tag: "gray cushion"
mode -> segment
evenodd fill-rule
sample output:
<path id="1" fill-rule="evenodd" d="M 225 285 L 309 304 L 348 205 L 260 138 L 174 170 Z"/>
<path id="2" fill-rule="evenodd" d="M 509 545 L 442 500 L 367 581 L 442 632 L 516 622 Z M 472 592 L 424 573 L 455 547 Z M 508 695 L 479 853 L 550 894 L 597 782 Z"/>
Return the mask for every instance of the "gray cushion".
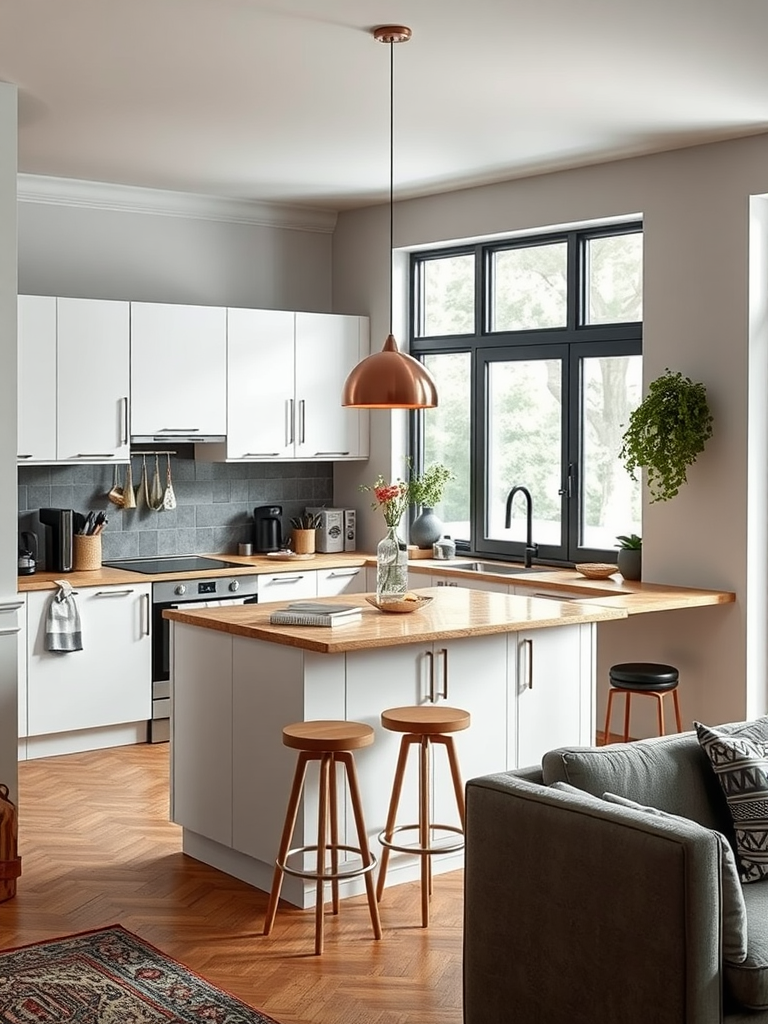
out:
<path id="1" fill-rule="evenodd" d="M 620 743 L 599 747 L 578 747 L 560 748 L 546 753 L 542 761 L 542 775 L 545 785 L 561 780 L 600 797 L 607 791 L 662 810 L 688 818 L 708 828 L 724 833 L 733 845 L 733 824 L 724 796 L 693 731 L 624 744 Z"/>
<path id="2" fill-rule="evenodd" d="M 747 958 L 740 964 L 724 964 L 726 988 L 730 996 L 747 1009 L 768 1009 L 768 880 L 756 884 L 744 886 L 743 891 L 747 915 L 748 943 Z"/>
<path id="3" fill-rule="evenodd" d="M 723 958 L 727 963 L 740 964 L 748 957 L 748 947 L 747 912 L 735 856 L 727 839 L 722 833 L 712 829 L 720 844 L 722 887 L 723 938 Z M 644 813 L 678 822 L 682 817 L 650 806 L 645 806 L 621 796 L 608 792 L 602 794 L 605 801 L 625 806 Z"/>
<path id="4" fill-rule="evenodd" d="M 735 829 L 735 839 L 740 865 L 741 877 L 744 882 L 754 882 L 768 877 L 768 716 L 752 722 L 742 723 L 740 729 L 724 731 L 721 727 L 709 727 L 698 722 L 694 723 L 698 739 L 709 760 L 726 798 Z"/>

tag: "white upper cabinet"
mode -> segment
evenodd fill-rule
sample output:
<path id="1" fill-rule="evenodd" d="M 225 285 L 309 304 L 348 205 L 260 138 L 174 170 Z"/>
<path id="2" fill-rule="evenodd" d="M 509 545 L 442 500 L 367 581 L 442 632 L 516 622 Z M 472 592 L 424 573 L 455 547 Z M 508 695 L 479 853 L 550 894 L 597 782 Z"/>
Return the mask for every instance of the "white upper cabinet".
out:
<path id="1" fill-rule="evenodd" d="M 56 426 L 57 404 L 56 377 L 56 298 L 48 296 L 31 296 L 21 295 L 18 299 L 18 456 L 20 461 L 52 462 L 56 460 Z"/>
<path id="2" fill-rule="evenodd" d="M 105 461 L 128 458 L 129 344 L 129 309 L 128 302 L 39 296 L 19 296 L 18 455 L 20 460 L 38 462 Z"/>
<path id="3" fill-rule="evenodd" d="M 228 312 L 227 341 L 227 377 L 228 397 L 226 457 L 232 459 L 268 459 L 293 457 L 295 409 L 294 392 L 294 312 L 232 308 Z"/>
<path id="4" fill-rule="evenodd" d="M 129 454 L 128 422 L 129 380 L 129 307 L 127 302 L 102 300 L 59 298 L 57 304 L 57 460 L 84 460 L 127 459 Z"/>
<path id="5" fill-rule="evenodd" d="M 236 308 L 228 309 L 227 370 L 227 446 L 203 446 L 196 451 L 197 458 L 264 461 L 273 459 L 330 460 L 365 458 L 368 453 L 368 412 L 341 407 L 341 393 L 347 374 L 368 352 L 368 319 L 363 317 Z"/>
<path id="6" fill-rule="evenodd" d="M 360 317 L 309 313 L 297 313 L 295 330 L 296 432 L 295 456 L 302 459 L 338 459 L 368 457 L 368 414 L 364 411 L 341 407 L 341 395 L 346 376 L 369 352 L 368 320 Z"/>
<path id="7" fill-rule="evenodd" d="M 133 302 L 131 306 L 131 435 L 134 439 L 184 441 L 213 436 L 223 438 L 226 431 L 226 308 L 219 307 Z"/>

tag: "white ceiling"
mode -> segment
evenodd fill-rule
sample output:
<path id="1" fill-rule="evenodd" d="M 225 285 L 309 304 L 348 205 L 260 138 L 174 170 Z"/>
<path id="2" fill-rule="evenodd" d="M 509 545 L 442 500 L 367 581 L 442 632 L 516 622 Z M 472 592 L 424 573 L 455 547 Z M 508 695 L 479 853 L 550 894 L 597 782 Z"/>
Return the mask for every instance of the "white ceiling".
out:
<path id="1" fill-rule="evenodd" d="M 759 0 L 381 0 L 0 0 L 0 79 L 19 86 L 19 168 L 22 172 L 336 209 L 367 205 L 387 199 L 389 175 L 389 48 L 373 40 L 369 30 L 382 23 L 407 23 L 414 39 L 395 48 L 395 190 L 400 198 L 768 131 L 768 2 Z"/>

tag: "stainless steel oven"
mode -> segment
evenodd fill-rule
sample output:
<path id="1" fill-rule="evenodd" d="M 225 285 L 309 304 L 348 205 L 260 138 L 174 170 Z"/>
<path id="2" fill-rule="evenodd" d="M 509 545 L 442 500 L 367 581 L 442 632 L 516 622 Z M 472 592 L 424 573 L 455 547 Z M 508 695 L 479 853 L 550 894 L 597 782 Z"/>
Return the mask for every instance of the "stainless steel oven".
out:
<path id="1" fill-rule="evenodd" d="M 170 737 L 170 623 L 162 616 L 163 610 L 183 606 L 189 609 L 197 607 L 217 607 L 227 604 L 249 604 L 258 602 L 258 575 L 202 575 L 197 577 L 152 582 L 151 638 L 152 660 L 152 718 L 149 724 L 149 742 L 166 742 Z M 113 567 L 154 575 L 186 571 L 195 572 L 214 569 L 243 568 L 240 564 L 199 556 L 174 556 L 165 558 L 137 559 L 105 563 Z"/>

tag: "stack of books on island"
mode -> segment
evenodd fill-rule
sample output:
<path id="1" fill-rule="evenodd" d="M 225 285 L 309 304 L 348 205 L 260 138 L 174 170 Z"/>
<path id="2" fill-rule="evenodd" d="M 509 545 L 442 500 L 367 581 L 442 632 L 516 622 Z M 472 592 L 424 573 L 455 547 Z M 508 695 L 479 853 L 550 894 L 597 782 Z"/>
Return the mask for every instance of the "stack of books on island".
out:
<path id="1" fill-rule="evenodd" d="M 305 601 L 290 603 L 286 608 L 274 611 L 270 616 L 270 624 L 318 626 L 333 627 L 360 621 L 362 615 L 362 609 L 356 605 L 350 605 L 327 603 L 316 601 Z"/>

